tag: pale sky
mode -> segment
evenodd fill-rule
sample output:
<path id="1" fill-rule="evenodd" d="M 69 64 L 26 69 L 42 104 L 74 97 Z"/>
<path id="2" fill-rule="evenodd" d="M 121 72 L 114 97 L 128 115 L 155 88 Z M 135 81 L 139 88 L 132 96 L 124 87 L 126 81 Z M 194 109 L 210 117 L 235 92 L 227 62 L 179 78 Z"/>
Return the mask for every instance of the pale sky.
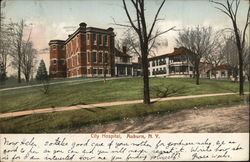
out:
<path id="1" fill-rule="evenodd" d="M 79 22 L 85 22 L 89 26 L 103 28 L 113 27 L 116 34 L 116 39 L 120 38 L 124 30 L 121 27 L 113 25 L 113 17 L 117 23 L 127 23 L 128 21 L 122 6 L 122 0 L 5 0 L 2 4 L 2 11 L 7 21 L 11 19 L 14 23 L 24 19 L 27 24 L 32 24 L 32 34 L 31 38 L 34 44 L 35 48 L 41 51 L 43 49 L 48 48 L 48 42 L 52 39 L 66 39 L 68 35 L 74 32 L 73 28 L 66 28 L 69 27 L 73 27 L 78 28 Z M 158 24 L 158 26 L 161 30 L 165 30 L 174 26 L 178 29 L 190 26 L 195 26 L 199 25 L 212 26 L 214 29 L 231 28 L 232 26 L 229 18 L 216 9 L 214 8 L 214 4 L 209 3 L 209 0 L 167 0 L 161 11 L 159 18 L 165 19 Z M 176 31 L 170 31 L 170 32 L 162 36 L 162 39 L 167 39 L 169 44 L 167 47 L 162 47 L 159 51 L 158 55 L 170 52 L 172 52 L 175 45 Z M 161 2 L 160 0 L 146 0 L 146 15 L 149 23 Z M 238 20 L 242 25 L 245 21 L 248 4 L 246 0 L 242 0 L 239 11 Z M 45 59 L 47 69 L 49 66 L 49 52 L 43 51 L 38 57 L 38 64 L 42 58 Z"/>

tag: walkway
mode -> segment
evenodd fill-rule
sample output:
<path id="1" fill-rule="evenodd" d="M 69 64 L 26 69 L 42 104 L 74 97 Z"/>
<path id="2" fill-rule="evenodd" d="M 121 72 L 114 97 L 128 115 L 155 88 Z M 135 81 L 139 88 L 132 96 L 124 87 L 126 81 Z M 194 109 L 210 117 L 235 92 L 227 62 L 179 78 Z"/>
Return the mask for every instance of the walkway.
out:
<path id="1" fill-rule="evenodd" d="M 5 118 L 21 116 L 35 114 L 49 113 L 53 112 L 64 111 L 76 110 L 80 109 L 89 108 L 101 107 L 116 106 L 121 105 L 132 104 L 143 103 L 143 100 L 134 100 L 132 101 L 122 101 L 103 103 L 94 104 L 84 105 L 79 105 L 67 107 L 63 107 L 47 108 L 32 110 L 23 111 L 7 113 L 0 114 L 0 118 Z M 200 95 L 182 96 L 174 97 L 160 98 L 156 98 L 151 100 L 152 102 L 157 101 L 161 101 L 176 100 L 183 99 L 198 98 L 203 97 L 218 96 L 222 96 L 235 94 L 237 93 L 217 93 L 215 94 L 206 94 Z"/>

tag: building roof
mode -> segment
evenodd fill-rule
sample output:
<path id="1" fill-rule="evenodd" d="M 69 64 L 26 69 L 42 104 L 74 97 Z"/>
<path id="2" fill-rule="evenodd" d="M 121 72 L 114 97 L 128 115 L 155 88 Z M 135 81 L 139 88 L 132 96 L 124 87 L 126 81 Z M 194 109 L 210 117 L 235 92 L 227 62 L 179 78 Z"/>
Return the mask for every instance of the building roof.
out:
<path id="1" fill-rule="evenodd" d="M 122 57 L 133 57 L 131 56 L 126 53 L 122 52 L 116 48 L 115 49 L 115 56 Z"/>
<path id="2" fill-rule="evenodd" d="M 52 43 L 62 43 L 66 44 L 68 42 L 73 38 L 80 32 L 84 33 L 87 32 L 98 32 L 107 33 L 107 34 L 115 36 L 114 32 L 113 31 L 114 29 L 110 27 L 108 29 L 104 29 L 93 27 L 87 27 L 86 28 L 87 24 L 83 22 L 79 24 L 79 28 L 73 33 L 67 36 L 69 37 L 65 40 L 52 40 L 49 42 L 49 46 Z"/>
<path id="3" fill-rule="evenodd" d="M 72 38 L 74 38 L 79 32 L 83 32 L 82 33 L 93 31 L 98 32 L 108 33 L 107 34 L 113 35 L 115 36 L 113 31 L 114 29 L 110 27 L 108 29 L 104 29 L 93 27 L 87 27 L 86 28 L 87 24 L 83 22 L 79 24 L 79 28 L 72 34 L 71 33 L 67 39 L 66 39 L 65 43 L 69 42 Z"/>
<path id="4" fill-rule="evenodd" d="M 228 70 L 232 68 L 228 65 L 220 65 L 215 67 L 214 67 L 210 70 L 214 71 L 223 70 Z"/>
<path id="5" fill-rule="evenodd" d="M 182 55 L 185 53 L 179 48 L 174 48 L 174 51 L 171 53 L 169 53 L 157 56 L 149 58 L 149 62 L 151 60 L 153 60 L 165 57 L 169 57 L 174 56 Z"/>
<path id="6" fill-rule="evenodd" d="M 49 45 L 54 44 L 64 44 L 66 42 L 63 40 L 50 40 Z"/>

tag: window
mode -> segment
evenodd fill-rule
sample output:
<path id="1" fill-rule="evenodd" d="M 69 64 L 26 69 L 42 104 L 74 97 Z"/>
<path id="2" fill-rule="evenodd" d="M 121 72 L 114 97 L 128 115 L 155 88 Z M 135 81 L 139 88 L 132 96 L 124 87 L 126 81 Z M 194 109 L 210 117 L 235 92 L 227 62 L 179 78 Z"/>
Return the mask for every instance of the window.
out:
<path id="1" fill-rule="evenodd" d="M 93 73 L 96 74 L 97 74 L 97 69 L 93 69 Z"/>
<path id="2" fill-rule="evenodd" d="M 155 61 L 152 61 L 152 66 L 155 66 Z"/>
<path id="3" fill-rule="evenodd" d="M 122 59 L 124 63 L 128 62 L 128 61 L 127 57 L 123 57 Z"/>
<path id="4" fill-rule="evenodd" d="M 96 45 L 97 43 L 97 41 L 96 36 L 97 36 L 94 32 L 93 37 L 93 44 Z"/>
<path id="5" fill-rule="evenodd" d="M 72 68 L 74 65 L 74 61 L 73 57 L 71 58 Z"/>
<path id="6" fill-rule="evenodd" d="M 87 34 L 87 45 L 91 44 L 90 43 L 90 34 Z"/>
<path id="7" fill-rule="evenodd" d="M 79 46 L 79 40 L 78 42 L 79 38 L 78 40 L 78 34 L 77 37 L 75 39 L 76 44 L 76 48 L 80 47 Z"/>
<path id="8" fill-rule="evenodd" d="M 92 52 L 92 60 L 93 62 L 97 62 L 96 56 L 96 52 Z"/>
<path id="9" fill-rule="evenodd" d="M 56 49 L 56 45 L 52 45 L 51 47 L 51 51 L 52 50 Z"/>
<path id="10" fill-rule="evenodd" d="M 103 57 L 101 52 L 99 53 L 98 62 L 101 63 L 102 63 L 102 57 Z"/>
<path id="11" fill-rule="evenodd" d="M 98 74 L 102 74 L 103 69 L 102 71 L 102 69 L 98 69 Z"/>
<path id="12" fill-rule="evenodd" d="M 105 53 L 104 56 L 104 63 L 108 63 L 108 53 Z"/>
<path id="13" fill-rule="evenodd" d="M 80 58 L 81 60 L 80 55 L 78 52 L 77 58 L 78 62 L 77 60 L 78 64 L 80 64 Z"/>
<path id="14" fill-rule="evenodd" d="M 102 35 L 100 33 L 98 36 L 98 45 L 100 45 L 101 47 L 102 43 Z"/>
<path id="15" fill-rule="evenodd" d="M 104 45 L 107 46 L 108 46 L 108 39 L 106 34 L 104 37 Z"/>
<path id="16" fill-rule="evenodd" d="M 61 65 L 65 65 L 65 60 L 64 59 L 60 59 L 60 63 Z"/>
<path id="17" fill-rule="evenodd" d="M 88 62 L 91 62 L 91 60 L 90 57 L 91 59 L 90 52 L 87 52 Z"/>
<path id="18" fill-rule="evenodd" d="M 56 65 L 56 60 L 52 60 L 52 64 L 55 65 Z"/>
<path id="19" fill-rule="evenodd" d="M 68 59 L 68 64 L 70 68 L 71 66 L 69 65 L 72 65 L 71 60 L 72 59 Z"/>

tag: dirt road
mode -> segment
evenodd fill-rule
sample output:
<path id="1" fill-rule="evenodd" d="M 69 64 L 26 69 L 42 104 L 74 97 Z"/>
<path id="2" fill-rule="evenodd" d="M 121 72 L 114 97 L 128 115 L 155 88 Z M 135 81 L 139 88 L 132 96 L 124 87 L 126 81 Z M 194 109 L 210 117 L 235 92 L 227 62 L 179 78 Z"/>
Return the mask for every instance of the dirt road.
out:
<path id="1" fill-rule="evenodd" d="M 174 113 L 162 115 L 153 115 L 145 117 L 139 118 L 130 119 L 126 119 L 122 121 L 116 121 L 101 125 L 93 125 L 77 130 L 70 132 L 73 133 L 92 133 L 94 132 L 99 133 L 103 133 L 107 132 L 112 133 L 131 133 L 129 132 L 138 133 L 147 133 L 151 132 L 158 133 L 217 133 L 229 133 L 236 132 L 240 133 L 245 132 L 249 132 L 249 106 L 245 105 L 238 105 L 240 106 L 227 107 L 211 108 L 184 110 Z"/>

